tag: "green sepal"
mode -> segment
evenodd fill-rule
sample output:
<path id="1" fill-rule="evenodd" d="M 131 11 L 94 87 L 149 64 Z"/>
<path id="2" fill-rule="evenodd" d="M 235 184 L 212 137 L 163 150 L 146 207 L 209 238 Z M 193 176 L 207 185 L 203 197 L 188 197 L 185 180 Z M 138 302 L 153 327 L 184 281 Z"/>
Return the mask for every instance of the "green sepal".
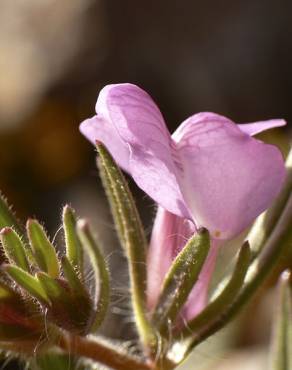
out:
<path id="1" fill-rule="evenodd" d="M 89 366 L 83 366 L 82 361 L 78 358 L 74 357 L 73 354 L 67 354 L 55 349 L 52 349 L 48 351 L 39 353 L 30 360 L 30 365 L 29 369 L 32 370 L 85 370 L 89 370 Z"/>
<path id="2" fill-rule="evenodd" d="M 5 227 L 13 227 L 16 232 L 20 235 L 22 235 L 23 229 L 19 224 L 11 209 L 8 204 L 6 199 L 0 191 L 0 229 L 1 229 Z"/>
<path id="3" fill-rule="evenodd" d="M 63 225 L 65 237 L 66 247 L 66 254 L 69 260 L 73 266 L 77 267 L 81 274 L 83 273 L 83 251 L 76 230 L 76 225 L 77 221 L 74 210 L 67 205 L 63 209 Z"/>
<path id="4" fill-rule="evenodd" d="M 188 322 L 186 324 L 182 330 L 177 333 L 177 337 L 180 338 L 183 336 L 194 335 L 194 336 L 199 335 L 201 329 L 207 326 L 220 316 L 232 303 L 235 299 L 244 283 L 244 280 L 251 261 L 251 251 L 248 242 L 245 242 L 240 249 L 235 267 L 232 274 L 224 288 L 195 318 Z M 192 344 L 190 344 L 188 348 L 192 348 Z"/>
<path id="5" fill-rule="evenodd" d="M 162 335 L 166 335 L 168 332 L 169 325 L 174 323 L 178 314 L 186 301 L 188 296 L 197 280 L 207 256 L 210 248 L 210 241 L 209 232 L 205 229 L 200 229 L 194 236 L 190 238 L 188 242 L 174 260 L 164 280 L 160 296 L 152 316 L 153 325 L 159 330 Z"/>
<path id="6" fill-rule="evenodd" d="M 1 230 L 0 235 L 0 239 L 6 255 L 10 263 L 14 263 L 19 267 L 28 272 L 30 272 L 30 267 L 28 261 L 24 244 L 19 236 L 11 227 L 6 227 Z"/>
<path id="7" fill-rule="evenodd" d="M 157 339 L 155 332 L 148 318 L 146 306 L 146 258 L 147 242 L 140 218 L 134 200 L 127 183 L 121 171 L 106 148 L 101 143 L 97 143 L 97 148 L 99 155 L 98 162 L 101 178 L 108 198 L 120 241 L 124 248 L 128 260 L 133 311 L 138 332 L 143 343 L 147 347 L 155 348 Z"/>
<path id="8" fill-rule="evenodd" d="M 4 301 L 8 301 L 21 298 L 20 297 L 20 295 L 7 284 L 0 280 L 0 303 Z"/>
<path id="9" fill-rule="evenodd" d="M 58 279 L 54 279 L 44 272 L 37 273 L 37 278 L 50 301 L 50 305 L 48 308 L 48 317 L 59 326 L 71 332 L 78 334 L 86 334 L 87 332 L 89 318 L 88 301 L 79 296 L 78 299 L 71 294 L 69 288 L 64 280 Z"/>
<path id="10" fill-rule="evenodd" d="M 3 266 L 4 271 L 21 287 L 27 291 L 31 296 L 35 298 L 41 303 L 46 305 L 50 303 L 46 294 L 37 278 L 36 278 L 27 272 L 16 266 L 7 264 Z"/>
<path id="11" fill-rule="evenodd" d="M 284 210 L 279 219 L 277 224 L 270 237 L 267 241 L 263 250 L 259 256 L 249 266 L 246 278 L 241 290 L 232 303 L 221 315 L 206 327 L 204 327 L 192 342 L 192 347 L 196 346 L 221 329 L 235 317 L 252 298 L 255 293 L 262 285 L 265 280 L 273 270 L 281 257 L 289 254 L 292 238 L 291 218 L 292 212 L 292 196 L 291 194 Z"/>
<path id="12" fill-rule="evenodd" d="M 62 269 L 70 290 L 71 297 L 75 305 L 82 308 L 83 315 L 85 319 L 83 319 L 84 324 L 83 328 L 84 328 L 83 332 L 87 333 L 91 330 L 92 321 L 95 317 L 94 303 L 91 298 L 85 286 L 74 268 L 67 257 L 63 256 L 61 260 L 62 265 Z"/>
<path id="13" fill-rule="evenodd" d="M 289 282 L 291 275 L 289 271 L 284 271 L 280 277 L 278 289 L 278 296 L 274 320 L 272 340 L 271 347 L 270 370 L 291 370 L 292 366 L 292 322 L 291 289 Z"/>
<path id="14" fill-rule="evenodd" d="M 54 279 L 51 276 L 44 272 L 37 272 L 36 277 L 46 294 L 52 304 L 59 301 L 68 304 L 70 303 L 69 295 L 68 294 L 64 287 L 63 287 Z"/>
<path id="15" fill-rule="evenodd" d="M 98 245 L 90 230 L 89 226 L 87 222 L 83 220 L 79 220 L 77 224 L 77 232 L 83 247 L 86 251 L 89 256 L 91 264 L 93 268 L 95 276 L 95 291 L 94 306 L 95 313 L 92 318 L 91 331 L 95 331 L 100 325 L 104 319 L 108 308 L 110 297 L 110 292 L 109 273 L 103 256 L 102 255 Z"/>
<path id="16" fill-rule="evenodd" d="M 39 266 L 39 268 L 48 273 L 51 277 L 56 278 L 59 276 L 59 266 L 57 254 L 55 248 L 49 240 L 43 228 L 37 220 L 33 220 L 29 219 L 27 223 L 27 232 L 29 239 L 34 255 L 35 259 Z"/>
<path id="17" fill-rule="evenodd" d="M 61 263 L 63 272 L 66 279 L 69 287 L 73 293 L 73 294 L 83 296 L 87 296 L 89 297 L 88 293 L 78 273 L 75 269 L 73 265 L 71 263 L 68 257 L 64 256 L 61 259 Z"/>

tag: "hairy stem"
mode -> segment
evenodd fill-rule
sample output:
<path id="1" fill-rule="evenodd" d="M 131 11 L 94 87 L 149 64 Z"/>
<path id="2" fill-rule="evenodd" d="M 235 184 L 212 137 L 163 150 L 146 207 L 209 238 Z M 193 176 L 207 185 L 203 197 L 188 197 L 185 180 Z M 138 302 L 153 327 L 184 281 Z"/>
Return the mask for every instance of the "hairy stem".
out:
<path id="1" fill-rule="evenodd" d="M 116 370 L 150 370 L 152 367 L 136 356 L 130 356 L 122 349 L 118 348 L 104 340 L 93 337 L 81 337 L 67 333 L 63 333 L 59 339 L 58 346 L 67 352 L 68 352 L 78 356 L 85 357 Z"/>

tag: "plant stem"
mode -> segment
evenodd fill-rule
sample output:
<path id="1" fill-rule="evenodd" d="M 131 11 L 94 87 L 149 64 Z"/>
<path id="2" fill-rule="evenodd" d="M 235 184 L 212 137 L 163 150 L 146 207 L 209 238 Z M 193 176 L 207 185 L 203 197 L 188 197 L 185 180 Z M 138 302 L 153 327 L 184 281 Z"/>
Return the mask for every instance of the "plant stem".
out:
<path id="1" fill-rule="evenodd" d="M 111 368 L 118 370 L 147 370 L 154 369 L 150 366 L 137 357 L 127 355 L 122 349 L 118 348 L 104 340 L 93 337 L 81 337 L 67 333 L 63 333 L 59 339 L 58 346 L 67 352 L 84 357 L 88 358 Z"/>
<path id="2" fill-rule="evenodd" d="M 285 270 L 282 274 L 279 280 L 278 287 L 278 292 L 277 303 L 275 306 L 275 311 L 273 323 L 272 340 L 270 350 L 270 363 L 269 370 L 287 370 L 291 369 L 292 361 L 291 343 L 292 337 L 292 319 L 291 292 L 289 282 L 291 275 L 289 270 Z"/>

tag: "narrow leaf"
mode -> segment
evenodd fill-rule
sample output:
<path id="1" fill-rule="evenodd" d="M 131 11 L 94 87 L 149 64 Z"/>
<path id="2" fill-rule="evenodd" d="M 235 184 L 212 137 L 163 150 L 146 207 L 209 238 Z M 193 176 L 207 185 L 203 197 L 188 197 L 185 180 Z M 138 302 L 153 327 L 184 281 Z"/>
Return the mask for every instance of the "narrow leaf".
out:
<path id="1" fill-rule="evenodd" d="M 7 202 L 7 201 L 0 191 L 0 229 L 4 228 L 5 227 L 13 227 L 17 232 L 20 236 L 22 233 L 23 229 L 19 224 Z"/>
<path id="2" fill-rule="evenodd" d="M 273 331 L 271 354 L 270 369 L 273 370 L 291 370 L 292 366 L 292 318 L 291 295 L 291 289 L 289 285 L 289 280 L 291 275 L 289 271 L 284 271 L 281 276 L 279 283 L 278 292 L 278 300 L 277 300 Z"/>
<path id="3" fill-rule="evenodd" d="M 43 272 L 38 272 L 36 275 L 39 282 L 48 297 L 52 303 L 59 300 L 60 301 L 70 303 L 70 302 L 69 298 L 67 300 L 68 294 L 64 288 L 54 279 L 49 275 Z"/>
<path id="4" fill-rule="evenodd" d="M 235 265 L 233 273 L 228 282 L 222 291 L 214 300 L 209 303 L 203 311 L 196 316 L 193 320 L 189 321 L 186 325 L 177 335 L 180 339 L 182 335 L 183 336 L 191 335 L 194 333 L 198 333 L 201 329 L 209 324 L 219 317 L 232 303 L 238 294 L 244 282 L 245 277 L 251 260 L 251 251 L 248 242 L 245 242 L 241 248 L 239 253 L 236 265 Z"/>
<path id="5" fill-rule="evenodd" d="M 30 272 L 30 268 L 26 254 L 25 247 L 22 241 L 18 235 L 11 227 L 6 227 L 1 230 L 0 235 L 0 239 L 6 255 L 10 263 L 15 263 L 19 267 L 28 272 Z"/>
<path id="6" fill-rule="evenodd" d="M 59 265 L 57 256 L 56 251 L 54 247 L 49 240 L 42 226 L 35 220 L 28 220 L 27 225 L 27 232 L 30 242 L 32 248 L 34 253 L 35 258 L 40 268 L 54 278 L 59 277 Z"/>
<path id="7" fill-rule="evenodd" d="M 233 303 L 228 307 L 220 317 L 204 328 L 192 338 L 192 349 L 199 344 L 228 324 L 243 308 L 252 298 L 258 288 L 260 288 L 265 280 L 274 269 L 281 256 L 282 257 L 288 255 L 291 248 L 292 236 L 291 220 L 292 212 L 292 196 L 291 194 L 284 210 L 279 219 L 275 228 L 266 243 L 261 254 L 254 260 L 248 269 L 247 275 L 243 286 Z M 187 356 L 190 352 L 188 350 Z"/>
<path id="8" fill-rule="evenodd" d="M 2 302 L 8 300 L 8 301 L 10 300 L 19 299 L 20 297 L 18 293 L 12 289 L 12 288 L 2 281 L 0 281 L 0 302 Z"/>
<path id="9" fill-rule="evenodd" d="M 83 364 L 80 359 L 74 357 L 73 354 L 65 354 L 58 350 L 52 349 L 45 352 L 43 351 L 39 353 L 30 360 L 30 365 L 29 369 L 32 370 L 85 370 L 89 370 L 88 363 L 86 367 L 81 365 Z"/>
<path id="10" fill-rule="evenodd" d="M 154 311 L 152 320 L 156 328 L 158 328 L 161 334 L 165 334 L 170 323 L 174 323 L 177 316 L 187 299 L 189 294 L 197 280 L 209 251 L 210 245 L 210 240 L 208 231 L 205 229 L 200 229 L 188 242 L 173 262 L 165 278 L 160 296 L 158 302 Z"/>
<path id="11" fill-rule="evenodd" d="M 65 282 L 60 280 L 61 279 L 55 280 L 47 274 L 43 272 L 37 273 L 37 277 L 51 303 L 51 305 L 48 310 L 49 318 L 55 322 L 59 326 L 71 332 L 78 334 L 87 334 L 88 330 L 88 323 L 90 320 L 90 307 L 87 300 L 80 296 L 78 300 L 74 297 L 66 287 Z"/>
<path id="12" fill-rule="evenodd" d="M 96 290 L 95 295 L 95 316 L 92 323 L 92 330 L 95 330 L 102 322 L 106 314 L 109 303 L 110 289 L 109 278 L 109 274 L 103 257 L 86 221 L 80 219 L 77 224 L 77 229 L 80 240 L 84 248 L 88 254 L 95 274 L 95 286 Z"/>
<path id="13" fill-rule="evenodd" d="M 147 315 L 146 311 L 146 254 L 147 242 L 139 215 L 133 198 L 126 181 L 121 171 L 105 147 L 101 144 L 97 142 L 97 148 L 100 155 L 99 160 L 99 165 L 101 176 L 107 195 L 120 239 L 126 253 L 129 265 L 131 292 L 132 302 L 135 320 L 139 334 L 144 345 L 152 347 L 156 344 L 156 336 Z"/>
<path id="14" fill-rule="evenodd" d="M 77 221 L 74 210 L 67 205 L 63 208 L 63 226 L 65 235 L 66 247 L 66 253 L 69 260 L 74 266 L 78 267 L 78 271 L 79 270 L 81 274 L 83 270 L 83 252 L 76 230 L 76 225 Z"/>
<path id="15" fill-rule="evenodd" d="M 68 284 L 74 295 L 86 297 L 89 299 L 89 295 L 85 287 L 73 266 L 69 260 L 66 256 L 63 256 L 61 260 L 62 268 L 64 275 L 67 280 Z"/>
<path id="16" fill-rule="evenodd" d="M 16 266 L 10 265 L 5 265 L 4 268 L 5 272 L 20 286 L 25 289 L 28 293 L 34 297 L 42 303 L 48 304 L 50 302 L 49 301 L 46 294 L 43 289 L 39 281 L 34 277 L 25 271 L 20 268 Z"/>

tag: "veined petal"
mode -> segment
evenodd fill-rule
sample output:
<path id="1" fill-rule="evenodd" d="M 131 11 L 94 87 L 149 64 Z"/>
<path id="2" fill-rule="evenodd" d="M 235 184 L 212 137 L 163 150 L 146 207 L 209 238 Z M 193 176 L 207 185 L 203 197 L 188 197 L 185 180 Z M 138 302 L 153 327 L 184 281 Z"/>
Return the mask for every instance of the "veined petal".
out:
<path id="1" fill-rule="evenodd" d="M 259 133 L 272 128 L 284 126 L 286 125 L 286 121 L 283 119 L 270 119 L 272 120 L 260 121 L 252 123 L 240 124 L 236 125 L 240 128 L 240 130 L 247 134 L 251 136 L 253 136 Z"/>
<path id="2" fill-rule="evenodd" d="M 143 190 L 160 205 L 169 211 L 180 216 L 190 217 L 178 184 L 177 177 L 178 169 L 175 158 L 176 154 L 173 148 L 173 143 L 162 116 L 158 108 L 149 95 L 137 86 L 130 84 L 120 84 L 116 85 L 108 85 L 101 91 L 96 106 L 97 116 L 108 124 L 115 127 L 121 139 L 129 148 L 130 153 L 129 164 L 129 171 L 137 184 Z M 117 156 L 113 154 L 114 158 L 118 160 Z"/>
<path id="3" fill-rule="evenodd" d="M 150 309 L 154 308 L 161 290 L 164 278 L 170 267 L 173 260 L 196 230 L 195 226 L 191 221 L 177 216 L 159 207 L 156 216 L 153 228 L 147 261 L 147 297 L 149 310 Z"/>
<path id="4" fill-rule="evenodd" d="M 80 126 L 80 130 L 83 135 L 91 142 L 95 145 L 97 140 L 101 142 L 105 145 L 120 167 L 127 172 L 129 172 L 129 156 L 130 154 L 129 149 L 125 142 L 123 142 L 118 133 L 114 125 L 97 116 L 95 116 L 82 122 Z"/>
<path id="5" fill-rule="evenodd" d="M 285 168 L 281 153 L 275 146 L 269 145 L 254 139 L 240 130 L 233 122 L 226 118 L 212 113 L 202 113 L 193 116 L 186 120 L 173 135 L 173 139 L 177 142 L 177 148 L 183 169 L 179 179 L 184 198 L 197 225 L 206 227 L 211 233 L 214 238 L 225 239 L 231 239 L 242 231 L 262 212 L 269 206 L 280 190 L 285 177 Z"/>

